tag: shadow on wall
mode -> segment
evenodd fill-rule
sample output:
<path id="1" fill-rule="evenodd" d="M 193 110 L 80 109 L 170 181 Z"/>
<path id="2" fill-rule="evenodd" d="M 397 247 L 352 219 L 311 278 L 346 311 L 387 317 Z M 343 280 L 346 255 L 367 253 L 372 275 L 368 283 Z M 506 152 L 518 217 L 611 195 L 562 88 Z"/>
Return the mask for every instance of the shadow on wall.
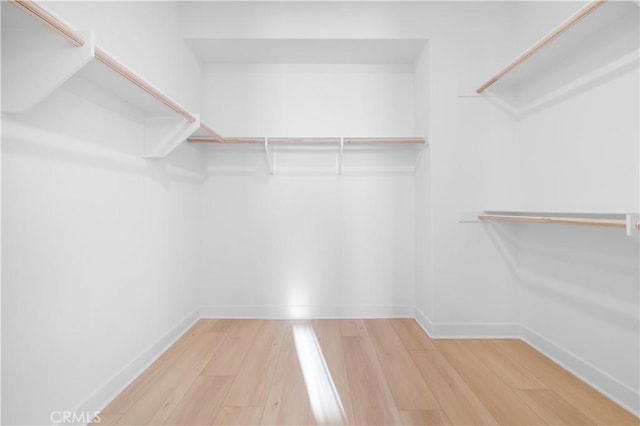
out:
<path id="1" fill-rule="evenodd" d="M 54 161 L 102 170 L 120 172 L 148 177 L 167 190 L 173 180 L 196 183 L 201 182 L 205 177 L 196 171 L 172 164 L 164 159 L 145 159 L 140 156 L 113 151 L 87 143 L 87 141 L 78 139 L 65 135 L 61 135 L 11 122 L 5 119 L 3 123 L 2 138 L 2 149 L 5 154 L 23 155 L 48 161 Z"/>
<path id="2" fill-rule="evenodd" d="M 640 271 L 640 248 L 637 233 L 628 238 L 621 229 L 597 228 L 569 225 L 537 224 L 493 224 L 486 224 L 487 232 L 509 267 L 516 276 L 522 289 L 584 313 L 633 331 L 639 331 L 638 310 Z"/>

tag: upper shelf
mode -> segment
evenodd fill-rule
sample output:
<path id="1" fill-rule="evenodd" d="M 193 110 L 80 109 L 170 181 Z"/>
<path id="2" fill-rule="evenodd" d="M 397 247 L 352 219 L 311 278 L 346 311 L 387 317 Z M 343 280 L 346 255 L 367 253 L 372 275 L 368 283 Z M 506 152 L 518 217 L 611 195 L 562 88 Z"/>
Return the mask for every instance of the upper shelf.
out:
<path id="1" fill-rule="evenodd" d="M 511 105 L 518 107 L 526 106 L 591 76 L 595 78 L 618 67 L 637 60 L 639 41 L 638 19 L 640 10 L 634 2 L 624 2 L 600 0 L 590 2 L 567 19 L 499 71 L 476 90 L 479 94 L 486 91 L 503 97 L 509 100 Z"/>
<path id="2" fill-rule="evenodd" d="M 22 0 L 2 3 L 2 51 L 5 56 L 2 79 L 3 98 L 2 111 L 8 113 L 25 112 L 62 86 L 98 101 L 115 98 L 131 106 L 142 113 L 145 129 L 145 155 L 149 157 L 164 157 L 195 132 L 212 137 L 220 137 L 210 127 L 200 122 L 199 116 L 191 112 L 95 44 L 93 34 L 89 32 L 78 32 L 34 2 Z M 40 23 L 28 16 L 36 17 Z"/>
<path id="3" fill-rule="evenodd" d="M 199 115 L 191 112 L 95 44 L 93 33 L 77 31 L 31 0 L 14 0 L 2 3 L 2 49 L 4 57 L 2 80 L 3 97 L 2 112 L 11 113 L 25 112 L 62 86 L 96 102 L 118 110 L 128 106 L 141 113 L 141 122 L 145 126 L 144 139 L 144 151 L 146 157 L 164 157 L 188 138 L 193 142 L 234 143 L 264 143 L 265 138 L 224 138 L 207 125 L 201 122 Z M 353 145 L 392 145 L 425 144 L 424 139 L 420 138 L 324 138 L 312 140 L 308 138 L 271 138 L 271 144 L 315 144 L 328 142 L 342 146 Z M 27 15 L 35 17 L 39 23 Z"/>

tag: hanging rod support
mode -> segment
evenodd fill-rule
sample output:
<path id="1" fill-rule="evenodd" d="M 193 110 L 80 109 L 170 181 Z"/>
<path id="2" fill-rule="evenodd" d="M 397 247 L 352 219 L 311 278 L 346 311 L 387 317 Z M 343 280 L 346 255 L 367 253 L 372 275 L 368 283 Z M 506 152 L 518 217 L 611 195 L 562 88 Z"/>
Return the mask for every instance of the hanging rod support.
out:
<path id="1" fill-rule="evenodd" d="M 265 136 L 264 141 L 264 146 L 266 158 L 268 169 L 270 174 L 273 175 L 275 171 L 274 170 L 273 160 L 272 160 L 269 149 L 269 138 Z"/>

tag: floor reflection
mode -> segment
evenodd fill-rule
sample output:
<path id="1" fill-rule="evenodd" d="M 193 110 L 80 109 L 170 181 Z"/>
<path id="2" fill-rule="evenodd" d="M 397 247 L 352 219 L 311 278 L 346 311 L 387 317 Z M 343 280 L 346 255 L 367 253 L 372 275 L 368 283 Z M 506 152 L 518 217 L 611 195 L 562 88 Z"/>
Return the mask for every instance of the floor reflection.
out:
<path id="1" fill-rule="evenodd" d="M 312 412 L 317 424 L 346 424 L 346 418 L 341 400 L 324 357 L 313 328 L 309 325 L 293 325 L 293 335 L 298 358 L 303 374 Z"/>

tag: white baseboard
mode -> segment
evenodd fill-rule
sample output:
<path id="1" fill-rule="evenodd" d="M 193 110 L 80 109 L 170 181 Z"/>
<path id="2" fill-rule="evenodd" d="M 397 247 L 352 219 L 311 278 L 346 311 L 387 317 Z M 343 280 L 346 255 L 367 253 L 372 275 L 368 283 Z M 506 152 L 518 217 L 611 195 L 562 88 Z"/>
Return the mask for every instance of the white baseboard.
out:
<path id="1" fill-rule="evenodd" d="M 430 337 L 435 338 L 480 339 L 493 338 L 491 339 L 508 338 L 520 338 L 520 325 L 516 323 L 434 323 L 419 309 L 415 307 L 415 319 Z"/>
<path id="2" fill-rule="evenodd" d="M 423 311 L 416 307 L 415 310 L 414 317 L 416 321 L 430 338 L 435 338 L 434 325 L 428 317 Z"/>
<path id="3" fill-rule="evenodd" d="M 594 366 L 555 343 L 520 324 L 449 324 L 433 323 L 420 309 L 415 308 L 415 318 L 418 323 L 429 336 L 435 339 L 442 338 L 517 338 L 521 339 L 558 364 L 636 416 L 640 416 L 640 394 Z"/>
<path id="4" fill-rule="evenodd" d="M 200 318 L 198 310 L 196 310 L 181 321 L 158 340 L 149 347 L 116 374 L 74 409 L 75 413 L 99 412 L 142 373 Z"/>
<path id="5" fill-rule="evenodd" d="M 640 417 L 640 394 L 591 364 L 585 361 L 556 343 L 551 341 L 530 329 L 521 325 L 522 337 L 524 341 L 567 370 L 635 415 Z"/>
<path id="6" fill-rule="evenodd" d="M 363 305 L 361 306 L 207 306 L 200 309 L 200 318 L 236 318 L 259 319 L 297 319 L 360 318 L 395 318 L 399 317 L 410 318 L 414 316 L 414 306 L 369 306 Z"/>

